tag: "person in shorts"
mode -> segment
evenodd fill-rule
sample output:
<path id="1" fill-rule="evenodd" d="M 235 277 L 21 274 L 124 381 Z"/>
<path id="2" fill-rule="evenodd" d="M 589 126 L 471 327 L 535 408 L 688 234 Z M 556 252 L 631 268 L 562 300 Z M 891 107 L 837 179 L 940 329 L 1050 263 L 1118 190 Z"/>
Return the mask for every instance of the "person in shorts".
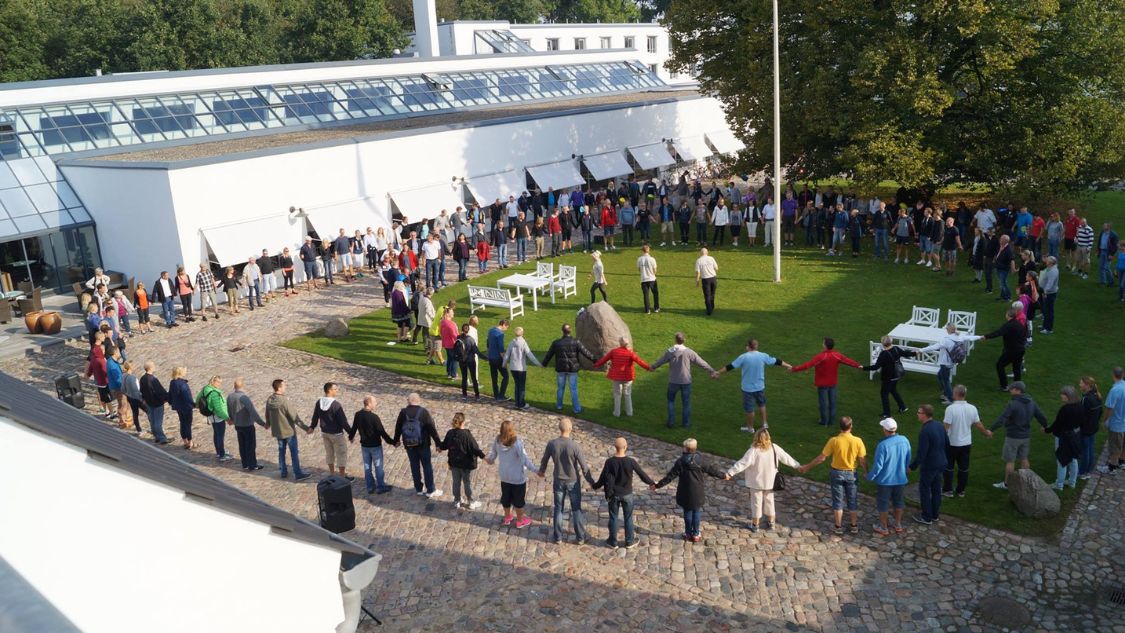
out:
<path id="1" fill-rule="evenodd" d="M 1005 428 L 1006 435 L 1002 450 L 1002 458 L 1005 463 L 1005 480 L 992 485 L 999 489 L 1007 489 L 1006 480 L 1014 471 L 1017 460 L 1021 469 L 1030 469 L 1029 458 L 1031 422 L 1034 418 L 1044 430 L 1049 424 L 1046 416 L 1030 396 L 1025 393 L 1027 387 L 1023 381 L 1017 380 L 1006 387 L 1011 395 L 1009 402 L 996 421 L 989 429 L 993 431 L 1002 426 Z"/>
<path id="2" fill-rule="evenodd" d="M 871 467 L 866 478 L 877 485 L 877 509 L 879 513 L 879 522 L 874 524 L 872 529 L 878 536 L 887 536 L 892 529 L 897 533 L 902 533 L 902 517 L 905 505 L 904 492 L 907 481 L 908 464 L 911 458 L 911 446 L 909 440 L 897 434 L 897 422 L 888 416 L 879 422 L 885 436 L 876 447 Z M 894 524 L 889 523 L 888 514 L 892 507 L 894 511 Z"/>
<path id="3" fill-rule="evenodd" d="M 804 473 L 830 458 L 830 475 L 831 501 L 834 519 L 834 532 L 839 535 L 844 533 L 843 520 L 843 513 L 846 507 L 850 515 L 850 533 L 858 533 L 858 505 L 856 471 L 857 464 L 867 471 L 866 449 L 862 440 L 852 434 L 852 419 L 845 415 L 839 422 L 840 433 L 828 440 L 821 452 L 814 460 L 800 467 L 800 472 Z"/>
<path id="4" fill-rule="evenodd" d="M 485 462 L 490 465 L 497 463 L 501 489 L 500 503 L 505 513 L 500 525 L 508 526 L 515 522 L 515 528 L 524 528 L 531 524 L 532 520 L 524 515 L 526 491 L 529 472 L 536 472 L 536 466 L 527 454 L 522 440 L 517 437 L 515 425 L 511 420 L 503 420 L 498 435 L 493 443 Z"/>
<path id="5" fill-rule="evenodd" d="M 942 261 L 944 265 L 946 276 L 952 277 L 954 275 L 957 259 L 958 252 L 964 249 L 961 240 L 960 235 L 955 228 L 955 219 L 952 217 L 946 219 L 946 229 L 942 239 Z"/>

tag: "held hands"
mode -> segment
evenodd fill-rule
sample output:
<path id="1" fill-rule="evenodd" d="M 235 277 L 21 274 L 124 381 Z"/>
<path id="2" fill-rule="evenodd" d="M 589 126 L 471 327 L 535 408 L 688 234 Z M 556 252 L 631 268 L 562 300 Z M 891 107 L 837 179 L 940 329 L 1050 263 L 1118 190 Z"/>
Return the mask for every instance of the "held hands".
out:
<path id="1" fill-rule="evenodd" d="M 792 365 L 786 362 L 783 362 L 782 365 L 785 368 L 789 370 L 791 370 L 793 369 Z"/>
<path id="2" fill-rule="evenodd" d="M 711 379 L 718 379 L 720 375 L 721 374 L 717 371 L 712 371 L 710 375 Z"/>
<path id="3" fill-rule="evenodd" d="M 657 489 L 656 485 L 650 485 L 649 488 L 650 491 L 656 491 Z"/>

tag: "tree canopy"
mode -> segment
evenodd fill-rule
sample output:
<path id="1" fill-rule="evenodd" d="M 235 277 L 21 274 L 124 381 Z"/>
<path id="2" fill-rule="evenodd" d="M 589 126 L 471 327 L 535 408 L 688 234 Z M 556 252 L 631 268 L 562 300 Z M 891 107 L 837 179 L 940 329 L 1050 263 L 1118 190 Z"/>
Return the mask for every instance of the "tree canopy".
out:
<path id="1" fill-rule="evenodd" d="M 844 175 L 868 186 L 891 179 L 910 187 L 976 181 L 1009 190 L 1055 194 L 1075 191 L 1125 175 L 1125 0 L 785 0 L 780 3 L 782 137 L 783 165 L 789 172 L 816 179 Z M 746 170 L 768 169 L 772 164 L 772 3 L 755 0 L 676 0 L 667 7 L 665 17 L 673 42 L 673 68 L 682 71 L 698 70 L 702 88 L 721 99 L 732 124 L 747 146 L 738 159 Z"/>

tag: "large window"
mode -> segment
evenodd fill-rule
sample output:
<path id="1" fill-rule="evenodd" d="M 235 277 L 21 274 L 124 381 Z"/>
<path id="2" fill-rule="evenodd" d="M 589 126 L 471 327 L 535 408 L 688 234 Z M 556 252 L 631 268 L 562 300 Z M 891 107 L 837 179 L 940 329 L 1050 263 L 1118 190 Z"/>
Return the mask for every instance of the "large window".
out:
<path id="1" fill-rule="evenodd" d="M 110 136 L 107 112 L 88 112 L 75 114 L 62 114 L 40 117 L 40 127 L 42 131 L 42 142 L 46 145 L 78 144 L 108 139 Z"/>
<path id="2" fill-rule="evenodd" d="M 635 38 L 631 36 L 624 36 L 624 48 L 629 49 L 635 48 Z"/>
<path id="3" fill-rule="evenodd" d="M 132 110 L 132 115 L 136 132 L 143 135 L 148 134 L 158 135 L 164 132 L 172 133 L 189 130 L 195 127 L 195 119 L 192 115 L 192 106 L 185 104 L 137 107 Z"/>
<path id="4" fill-rule="evenodd" d="M 582 50 L 586 49 L 586 38 L 574 38 L 574 50 Z"/>
<path id="5" fill-rule="evenodd" d="M 501 97 L 521 97 L 531 95 L 530 77 L 520 74 L 504 74 L 499 77 L 498 82 L 498 90 Z"/>
<path id="6" fill-rule="evenodd" d="M 282 98 L 286 105 L 285 118 L 298 118 L 327 116 L 330 120 L 333 110 L 334 100 L 332 94 L 326 91 L 307 91 L 283 95 Z"/>
<path id="7" fill-rule="evenodd" d="M 555 51 L 559 50 L 559 38 L 549 38 L 546 40 L 547 50 L 550 51 Z"/>
<path id="8" fill-rule="evenodd" d="M 657 53 L 657 36 L 647 36 L 647 51 L 650 53 Z"/>
<path id="9" fill-rule="evenodd" d="M 489 82 L 483 78 L 461 78 L 453 80 L 453 97 L 458 101 L 473 103 L 480 103 L 486 101 L 490 95 Z"/>
<path id="10" fill-rule="evenodd" d="M 212 104 L 215 117 L 221 124 L 228 126 L 237 126 L 241 124 L 265 124 L 269 118 L 267 101 L 260 97 L 238 97 L 224 100 L 217 100 Z"/>
<path id="11" fill-rule="evenodd" d="M 346 89 L 345 93 L 348 97 L 347 104 L 349 112 L 356 112 L 371 116 L 397 112 L 396 108 L 390 102 L 391 89 L 385 86 L 371 86 Z"/>

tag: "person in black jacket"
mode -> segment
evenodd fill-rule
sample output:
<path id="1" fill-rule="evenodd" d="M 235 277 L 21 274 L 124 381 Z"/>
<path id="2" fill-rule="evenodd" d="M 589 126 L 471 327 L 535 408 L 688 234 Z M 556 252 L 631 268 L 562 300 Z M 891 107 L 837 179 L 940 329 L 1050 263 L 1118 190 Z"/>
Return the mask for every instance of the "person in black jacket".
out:
<path id="1" fill-rule="evenodd" d="M 329 473 L 333 473 L 337 468 L 340 475 L 353 482 L 354 478 L 345 474 L 347 456 L 347 443 L 345 439 L 345 433 L 354 441 L 354 432 L 348 423 L 342 406 L 336 398 L 338 394 L 338 384 L 329 381 L 323 385 L 324 397 L 319 398 L 314 407 L 311 422 L 307 433 L 312 434 L 319 425 L 321 430 Z"/>
<path id="2" fill-rule="evenodd" d="M 408 405 L 400 410 L 396 422 L 393 443 L 397 446 L 401 443 L 406 449 L 410 465 L 414 487 L 417 495 L 432 498 L 440 497 L 443 493 L 440 489 L 436 489 L 434 485 L 431 457 L 431 442 L 441 451 L 444 447 L 443 442 L 438 436 L 431 414 L 421 404 L 421 397 L 417 392 L 408 394 Z M 425 486 L 423 490 L 423 479 Z"/>
<path id="3" fill-rule="evenodd" d="M 891 337 L 885 336 L 881 338 L 882 349 L 874 363 L 861 367 L 862 371 L 880 371 L 881 386 L 880 395 L 882 406 L 882 419 L 891 417 L 890 406 L 890 397 L 893 396 L 900 412 L 905 412 L 907 408 L 903 399 L 897 389 L 898 382 L 905 374 L 905 370 L 901 368 L 900 358 L 912 358 L 916 356 L 916 352 L 909 348 L 893 346 Z"/>
<path id="4" fill-rule="evenodd" d="M 1100 427 L 1100 422 L 1103 410 L 1102 399 L 1095 379 L 1091 376 L 1085 376 L 1079 380 L 1079 387 L 1083 394 L 1082 401 L 1085 418 L 1080 430 L 1082 451 L 1080 458 L 1079 478 L 1085 480 L 1089 478 L 1094 466 L 1095 457 L 1094 452 L 1095 439 Z"/>
<path id="5" fill-rule="evenodd" d="M 656 484 L 639 465 L 635 459 L 627 456 L 627 442 L 625 438 L 620 437 L 615 440 L 615 455 L 605 461 L 599 478 L 591 485 L 594 490 L 604 487 L 609 509 L 609 536 L 605 543 L 611 548 L 617 548 L 618 520 L 619 508 L 624 519 L 625 540 L 624 547 L 630 549 L 638 545 L 639 541 L 635 536 L 633 516 L 634 505 L 632 481 L 634 473 L 645 483 L 651 486 Z"/>
<path id="6" fill-rule="evenodd" d="M 720 479 L 727 479 L 725 472 L 707 462 L 697 452 L 697 442 L 693 437 L 683 441 L 684 452 L 671 469 L 659 482 L 651 486 L 652 491 L 658 489 L 677 479 L 676 503 L 683 509 L 685 529 L 682 539 L 693 542 L 701 542 L 700 526 L 702 510 L 706 500 L 704 487 L 705 475 Z"/>
<path id="7" fill-rule="evenodd" d="M 474 500 L 471 484 L 471 475 L 478 465 L 477 460 L 486 458 L 477 442 L 469 430 L 465 428 L 466 422 L 463 412 L 456 412 L 451 422 L 452 427 L 445 435 L 442 444 L 448 453 L 448 462 L 452 476 L 453 496 L 454 508 L 474 510 L 480 508 L 482 503 Z M 465 504 L 461 499 L 462 485 L 464 490 Z"/>
<path id="8" fill-rule="evenodd" d="M 985 283 L 986 283 L 985 293 L 990 294 L 993 292 L 993 276 L 995 265 L 995 258 L 1000 249 L 1000 240 L 994 230 L 990 228 L 985 233 L 984 238 L 985 242 L 983 254 L 983 266 Z"/>
<path id="9" fill-rule="evenodd" d="M 471 326 L 468 322 L 462 325 L 461 332 L 454 344 L 450 355 L 459 363 L 461 375 L 461 389 L 463 397 L 468 397 L 467 392 L 468 383 L 471 379 L 474 391 L 475 399 L 480 400 L 480 395 L 477 374 L 477 357 L 487 360 L 487 355 L 481 352 L 476 342 L 469 334 Z"/>
<path id="10" fill-rule="evenodd" d="M 583 410 L 580 405 L 578 387 L 579 355 L 583 356 L 593 363 L 598 360 L 583 344 L 571 335 L 571 328 L 569 324 L 561 325 L 562 337 L 553 341 L 542 363 L 545 368 L 554 357 L 557 375 L 556 410 L 563 410 L 563 397 L 568 381 L 570 388 L 573 413 L 579 413 Z"/>
<path id="11" fill-rule="evenodd" d="M 142 399 L 150 424 L 152 434 L 156 443 L 162 445 L 170 443 L 163 431 L 164 408 L 169 399 L 169 395 L 159 380 L 154 374 L 155 366 L 153 362 L 149 361 L 144 364 L 144 374 L 139 380 Z"/>
<path id="12" fill-rule="evenodd" d="M 1004 392 L 1008 391 L 1008 385 L 1006 367 L 1012 365 L 1014 381 L 1021 381 L 1023 362 L 1027 337 L 1027 328 L 1016 319 L 1017 313 L 1016 308 L 1010 307 L 1006 313 L 1006 322 L 994 331 L 982 336 L 981 340 L 985 340 L 999 338 L 1003 338 L 1003 349 L 996 363 L 996 370 L 999 382 L 999 390 Z"/>
<path id="13" fill-rule="evenodd" d="M 391 490 L 391 486 L 385 484 L 384 475 L 382 441 L 393 445 L 393 440 L 386 432 L 380 418 L 374 411 L 376 400 L 374 396 L 368 395 L 363 400 L 364 407 L 354 414 L 352 426 L 348 434 L 349 441 L 354 441 L 354 436 L 358 433 L 360 438 L 365 480 L 367 493 L 383 494 Z"/>
<path id="14" fill-rule="evenodd" d="M 1067 384 L 1060 389 L 1060 398 L 1063 403 L 1056 415 L 1053 424 L 1044 428 L 1044 433 L 1054 434 L 1056 441 L 1057 475 L 1054 489 L 1061 490 L 1066 486 L 1076 488 L 1081 450 L 1080 430 L 1085 423 L 1086 413 L 1077 389 Z"/>

